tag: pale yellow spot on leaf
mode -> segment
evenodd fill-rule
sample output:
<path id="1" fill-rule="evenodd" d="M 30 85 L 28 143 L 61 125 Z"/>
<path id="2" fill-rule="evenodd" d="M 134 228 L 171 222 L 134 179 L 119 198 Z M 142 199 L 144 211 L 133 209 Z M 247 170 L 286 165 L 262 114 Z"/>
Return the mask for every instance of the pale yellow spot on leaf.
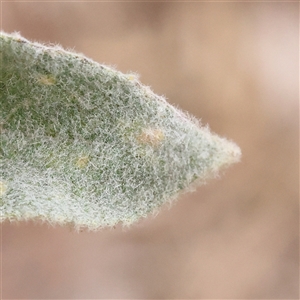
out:
<path id="1" fill-rule="evenodd" d="M 7 190 L 8 186 L 5 182 L 1 181 L 0 182 L 0 196 L 3 196 Z"/>
<path id="2" fill-rule="evenodd" d="M 84 156 L 82 157 L 81 157 L 77 160 L 76 165 L 77 167 L 82 168 L 86 167 L 87 163 L 88 165 L 89 158 L 88 156 Z"/>
<path id="3" fill-rule="evenodd" d="M 137 79 L 138 78 L 134 75 L 130 74 L 126 77 L 131 81 L 133 81 Z"/>
<path id="4" fill-rule="evenodd" d="M 40 75 L 40 77 L 38 79 L 39 83 L 43 84 L 44 85 L 51 85 L 55 84 L 56 80 L 52 75 Z"/>
<path id="5" fill-rule="evenodd" d="M 148 128 L 149 129 L 145 129 L 137 138 L 139 142 L 145 144 L 149 144 L 153 146 L 157 146 L 163 141 L 164 137 L 164 133 L 160 129 L 156 129 Z"/>

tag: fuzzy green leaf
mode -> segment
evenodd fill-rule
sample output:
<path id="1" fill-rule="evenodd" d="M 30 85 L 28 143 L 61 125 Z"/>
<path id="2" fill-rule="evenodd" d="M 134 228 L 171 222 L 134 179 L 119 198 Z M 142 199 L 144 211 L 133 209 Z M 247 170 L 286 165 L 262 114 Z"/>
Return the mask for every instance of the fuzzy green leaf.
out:
<path id="1" fill-rule="evenodd" d="M 51 47 L 29 41 L 16 34 L 10 35 L 2 32 L 0 36 L 1 66 L 0 91 L 0 134 L 1 139 L 0 158 L 0 195 L 1 221 L 8 220 L 12 221 L 37 219 L 55 224 L 72 224 L 77 228 L 85 227 L 92 229 L 115 225 L 119 222 L 129 224 L 158 210 L 164 203 L 175 199 L 179 192 L 188 188 L 192 182 L 204 183 L 207 178 L 215 176 L 220 168 L 239 160 L 240 150 L 235 144 L 211 133 L 207 127 L 201 127 L 197 120 L 167 103 L 164 98 L 156 95 L 147 87 L 142 85 L 134 75 L 121 73 L 112 68 L 97 63 L 79 54 L 66 51 L 59 46 Z"/>

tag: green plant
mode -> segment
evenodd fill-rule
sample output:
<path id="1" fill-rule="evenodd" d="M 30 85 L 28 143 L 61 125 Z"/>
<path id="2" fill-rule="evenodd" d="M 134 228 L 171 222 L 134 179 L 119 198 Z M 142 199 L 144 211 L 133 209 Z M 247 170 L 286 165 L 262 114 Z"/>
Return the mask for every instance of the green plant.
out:
<path id="1" fill-rule="evenodd" d="M 56 224 L 72 224 L 77 228 L 85 227 L 93 229 L 114 225 L 119 222 L 129 224 L 157 210 L 164 203 L 175 199 L 179 192 L 188 188 L 192 182 L 204 183 L 207 178 L 215 176 L 220 168 L 239 160 L 240 150 L 235 144 L 211 133 L 207 127 L 201 127 L 197 120 L 167 103 L 164 98 L 156 95 L 147 87 L 142 85 L 134 74 L 123 74 L 111 68 L 97 63 L 79 54 L 66 51 L 59 46 L 51 47 L 29 41 L 16 34 L 10 35 L 2 32 L 0 36 L 1 66 L 0 135 L 1 133 L 0 164 L 0 193 L 1 221 L 8 220 L 13 221 L 37 219 Z"/>

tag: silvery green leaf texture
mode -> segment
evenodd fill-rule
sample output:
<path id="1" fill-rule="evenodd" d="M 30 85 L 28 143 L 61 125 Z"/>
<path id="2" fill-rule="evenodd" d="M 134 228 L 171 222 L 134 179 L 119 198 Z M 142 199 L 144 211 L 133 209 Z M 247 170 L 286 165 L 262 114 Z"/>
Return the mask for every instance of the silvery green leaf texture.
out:
<path id="1" fill-rule="evenodd" d="M 8 34 L 1 32 L 0 36 L 1 66 L 0 134 L 1 138 L 0 157 L 0 195 L 1 221 L 16 221 L 39 220 L 55 225 L 71 225 L 78 229 L 85 228 L 93 230 L 121 223 L 128 225 L 148 215 L 157 213 L 163 204 L 173 202 L 182 191 L 189 191 L 193 186 L 205 183 L 207 179 L 217 176 L 220 169 L 239 161 L 241 153 L 237 145 L 212 133 L 195 118 L 170 105 L 164 98 L 153 93 L 149 87 L 142 85 L 135 74 L 124 74 L 110 67 L 98 63 L 80 54 L 64 50 L 59 46 L 48 46 L 35 42 L 31 42 L 16 33 Z"/>

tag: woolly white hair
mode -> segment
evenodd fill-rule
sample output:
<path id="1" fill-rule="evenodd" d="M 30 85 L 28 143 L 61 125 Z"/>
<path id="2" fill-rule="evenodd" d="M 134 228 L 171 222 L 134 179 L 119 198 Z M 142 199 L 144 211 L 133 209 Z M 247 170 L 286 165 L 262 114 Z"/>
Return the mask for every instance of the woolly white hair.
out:
<path id="1" fill-rule="evenodd" d="M 187 190 L 192 182 L 203 183 L 210 177 L 216 176 L 220 168 L 240 160 L 240 149 L 232 142 L 211 133 L 207 127 L 201 127 L 199 121 L 167 103 L 163 97 L 155 95 L 150 89 L 139 82 L 137 76 L 130 74 L 123 74 L 110 67 L 99 64 L 79 54 L 64 50 L 58 46 L 51 47 L 29 41 L 16 34 L 11 35 L 0 32 L 1 66 L 0 130 L 1 137 L 0 160 L 0 195 L 1 221 L 7 220 L 14 221 L 37 219 L 54 224 L 72 224 L 77 228 L 86 227 L 91 230 L 107 226 L 112 226 L 118 223 L 129 224 L 156 211 L 164 203 L 175 199 L 180 191 Z"/>

